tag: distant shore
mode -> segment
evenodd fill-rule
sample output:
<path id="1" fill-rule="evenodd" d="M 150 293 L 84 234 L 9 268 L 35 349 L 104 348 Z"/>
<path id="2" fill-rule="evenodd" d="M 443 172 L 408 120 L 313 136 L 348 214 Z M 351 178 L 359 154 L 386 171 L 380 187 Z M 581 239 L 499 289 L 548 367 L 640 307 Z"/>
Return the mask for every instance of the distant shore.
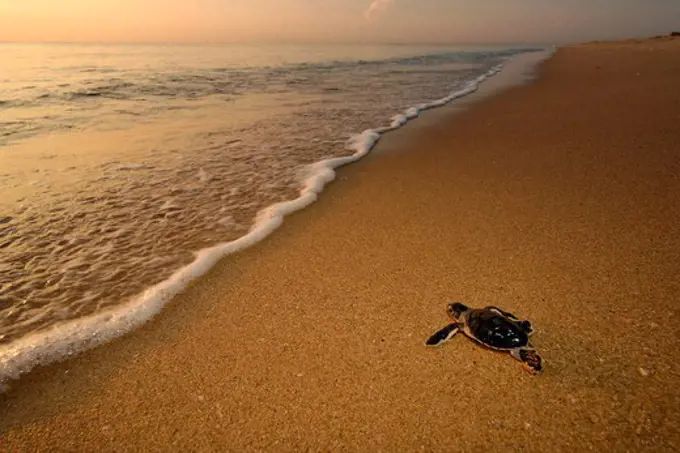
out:
<path id="1" fill-rule="evenodd" d="M 255 247 L 229 257 L 174 300 L 155 320 L 128 336 L 63 363 L 33 371 L 0 396 L 0 451 L 165 451 L 169 450 L 260 451 L 676 451 L 680 448 L 680 366 L 675 321 L 680 314 L 677 299 L 680 289 L 680 116 L 680 39 L 654 39 L 564 47 L 541 67 L 537 81 L 499 93 L 460 112 L 454 104 L 382 139 L 375 154 L 342 170 L 315 205 L 291 216 L 279 231 Z M 445 304 L 456 299 L 472 305 L 496 304 L 532 321 L 537 329 L 534 343 L 545 359 L 545 373 L 533 378 L 508 356 L 481 349 L 461 336 L 438 349 L 426 349 L 422 342 L 446 321 Z"/>

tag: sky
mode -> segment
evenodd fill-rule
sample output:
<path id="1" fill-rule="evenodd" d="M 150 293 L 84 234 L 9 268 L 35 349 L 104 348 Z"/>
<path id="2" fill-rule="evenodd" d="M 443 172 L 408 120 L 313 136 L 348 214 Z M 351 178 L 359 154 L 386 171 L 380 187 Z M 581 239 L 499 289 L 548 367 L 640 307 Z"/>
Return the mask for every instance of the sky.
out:
<path id="1" fill-rule="evenodd" d="M 0 0 L 0 42 L 137 42 L 176 43 L 293 42 L 390 43 L 559 43 L 644 36 L 667 33 L 680 28 L 680 0 Z"/>

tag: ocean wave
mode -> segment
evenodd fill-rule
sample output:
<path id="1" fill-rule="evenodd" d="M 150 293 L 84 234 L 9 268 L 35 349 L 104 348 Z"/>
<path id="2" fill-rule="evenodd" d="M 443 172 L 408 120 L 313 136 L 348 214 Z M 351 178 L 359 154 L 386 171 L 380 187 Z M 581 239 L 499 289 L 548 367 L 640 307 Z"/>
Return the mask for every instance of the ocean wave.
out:
<path id="1" fill-rule="evenodd" d="M 103 100 L 132 101 L 149 98 L 194 100 L 214 96 L 283 92 L 290 89 L 315 91 L 328 78 L 352 74 L 360 77 L 362 71 L 390 71 L 393 75 L 410 71 L 436 71 L 438 66 L 442 66 L 441 72 L 448 70 L 443 66 L 454 63 L 482 64 L 492 58 L 502 58 L 535 49 L 523 48 L 517 49 L 490 51 L 442 52 L 405 57 L 370 60 L 336 60 L 311 63 L 300 63 L 277 66 L 219 68 L 197 71 L 188 69 L 162 73 L 146 73 L 138 71 L 114 78 L 107 77 L 83 80 L 79 83 L 60 84 L 52 87 L 41 87 L 46 91 L 36 96 L 33 92 L 38 87 L 31 85 L 16 92 L 16 99 L 11 102 L 6 100 L 0 101 L 0 106 L 4 109 L 16 107 L 37 107 L 45 103 L 73 102 L 76 109 L 78 102 L 85 102 L 89 105 Z M 111 72 L 100 68 L 78 68 L 82 73 L 87 75 Z"/>
<path id="2" fill-rule="evenodd" d="M 167 278 L 142 292 L 125 303 L 52 325 L 46 329 L 40 329 L 0 345 L 0 382 L 5 384 L 40 364 L 46 364 L 75 354 L 123 335 L 153 318 L 173 296 L 184 289 L 190 281 L 203 275 L 223 257 L 261 241 L 281 225 L 284 217 L 313 203 L 326 185 L 335 178 L 335 170 L 339 167 L 359 160 L 370 152 L 383 134 L 401 126 L 424 110 L 445 104 L 475 91 L 479 83 L 500 71 L 500 66 L 494 66 L 486 74 L 464 83 L 454 91 L 436 100 L 418 104 L 391 118 L 389 125 L 366 130 L 349 138 L 345 147 L 350 155 L 322 159 L 305 167 L 302 177 L 302 187 L 294 199 L 271 204 L 258 212 L 251 230 L 234 240 L 196 251 L 192 262 L 176 271 Z M 150 218 L 151 223 L 174 218 L 187 207 L 173 199 L 186 191 L 187 202 L 197 200 L 192 193 L 201 194 L 204 185 L 213 183 L 213 176 L 201 167 L 198 172 L 192 168 L 182 169 L 188 174 L 192 174 L 195 180 L 194 186 L 173 190 L 171 199 L 154 197 L 144 201 L 153 215 L 152 208 L 158 212 Z M 91 244 L 87 254 L 93 258 L 110 256 L 113 251 L 112 241 L 124 232 L 110 226 L 89 225 L 98 242 Z M 110 205 L 135 202 L 117 199 L 120 189 L 112 187 L 102 192 L 94 200 L 91 194 L 81 200 L 83 207 L 95 203 Z M 89 239 L 81 233 L 75 232 L 55 244 L 43 233 L 47 246 L 55 246 L 62 252 L 71 250 Z M 109 169 L 126 177 L 153 170 L 153 166 L 139 163 L 127 164 L 118 163 Z M 67 271 L 77 276 L 87 271 L 89 265 L 84 258 L 77 256 L 64 264 L 60 279 Z M 51 312 L 38 304 L 35 309 L 12 314 L 33 324 L 41 322 L 40 317 Z M 233 226 L 242 223 L 233 217 L 221 215 L 217 222 Z M 107 279 L 131 277 L 122 269 L 112 269 Z M 257 156 L 245 155 L 241 165 L 249 166 Z M 132 268 L 141 270 L 145 261 L 139 257 Z M 83 296 L 91 303 L 99 297 L 98 293 Z M 30 285 L 29 281 L 18 279 L 12 285 Z M 54 215 L 61 218 L 66 214 L 55 207 Z M 88 213 L 81 208 L 75 215 L 84 216 Z M 238 171 L 238 165 L 229 164 L 232 171 Z M 230 144 L 239 145 L 239 141 L 231 140 Z M 226 198 L 243 194 L 226 194 Z M 319 116 L 314 112 L 309 112 L 310 116 Z M 131 179 L 131 187 L 138 183 Z M 159 180 L 159 184 L 166 186 L 166 182 Z M 13 225 L 11 220 L 2 225 Z M 265 150 L 263 156 L 272 155 Z M 27 266 L 32 266 L 36 256 Z"/>

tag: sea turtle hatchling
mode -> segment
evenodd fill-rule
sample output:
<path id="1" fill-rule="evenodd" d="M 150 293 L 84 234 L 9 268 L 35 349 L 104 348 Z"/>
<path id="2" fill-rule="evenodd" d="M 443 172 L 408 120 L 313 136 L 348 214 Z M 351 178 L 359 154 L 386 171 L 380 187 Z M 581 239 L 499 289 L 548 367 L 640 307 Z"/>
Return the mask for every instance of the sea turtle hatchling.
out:
<path id="1" fill-rule="evenodd" d="M 521 320 L 512 314 L 493 306 L 488 306 L 482 309 L 470 308 L 461 303 L 453 303 L 448 306 L 448 313 L 454 321 L 431 336 L 425 343 L 429 346 L 437 346 L 449 340 L 462 328 L 465 335 L 486 347 L 495 350 L 508 352 L 511 356 L 523 363 L 526 369 L 533 374 L 539 373 L 542 369 L 542 360 L 528 340 L 533 332 L 531 323 L 526 320 Z"/>

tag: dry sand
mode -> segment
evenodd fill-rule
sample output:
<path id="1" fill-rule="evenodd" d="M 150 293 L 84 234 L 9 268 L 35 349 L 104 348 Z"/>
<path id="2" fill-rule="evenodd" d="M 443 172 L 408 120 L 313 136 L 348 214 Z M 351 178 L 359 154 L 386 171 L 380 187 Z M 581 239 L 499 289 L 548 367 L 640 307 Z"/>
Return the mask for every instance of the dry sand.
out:
<path id="1" fill-rule="evenodd" d="M 32 372 L 0 398 L 0 450 L 159 451 L 163 450 L 274 451 L 678 451 L 680 447 L 680 354 L 678 329 L 680 274 L 680 39 L 566 47 L 542 67 L 539 80 L 472 106 L 467 112 L 384 138 L 378 153 L 345 170 L 314 206 L 291 217 L 279 231 L 260 245 L 222 261 L 207 277 L 194 284 L 151 323 L 127 337 L 70 361 Z M 422 342 L 446 321 L 445 304 L 454 299 L 477 305 L 494 303 L 532 320 L 538 330 L 534 342 L 545 358 L 545 373 L 533 378 L 508 356 L 480 349 L 461 335 L 440 348 L 426 349 Z"/>

